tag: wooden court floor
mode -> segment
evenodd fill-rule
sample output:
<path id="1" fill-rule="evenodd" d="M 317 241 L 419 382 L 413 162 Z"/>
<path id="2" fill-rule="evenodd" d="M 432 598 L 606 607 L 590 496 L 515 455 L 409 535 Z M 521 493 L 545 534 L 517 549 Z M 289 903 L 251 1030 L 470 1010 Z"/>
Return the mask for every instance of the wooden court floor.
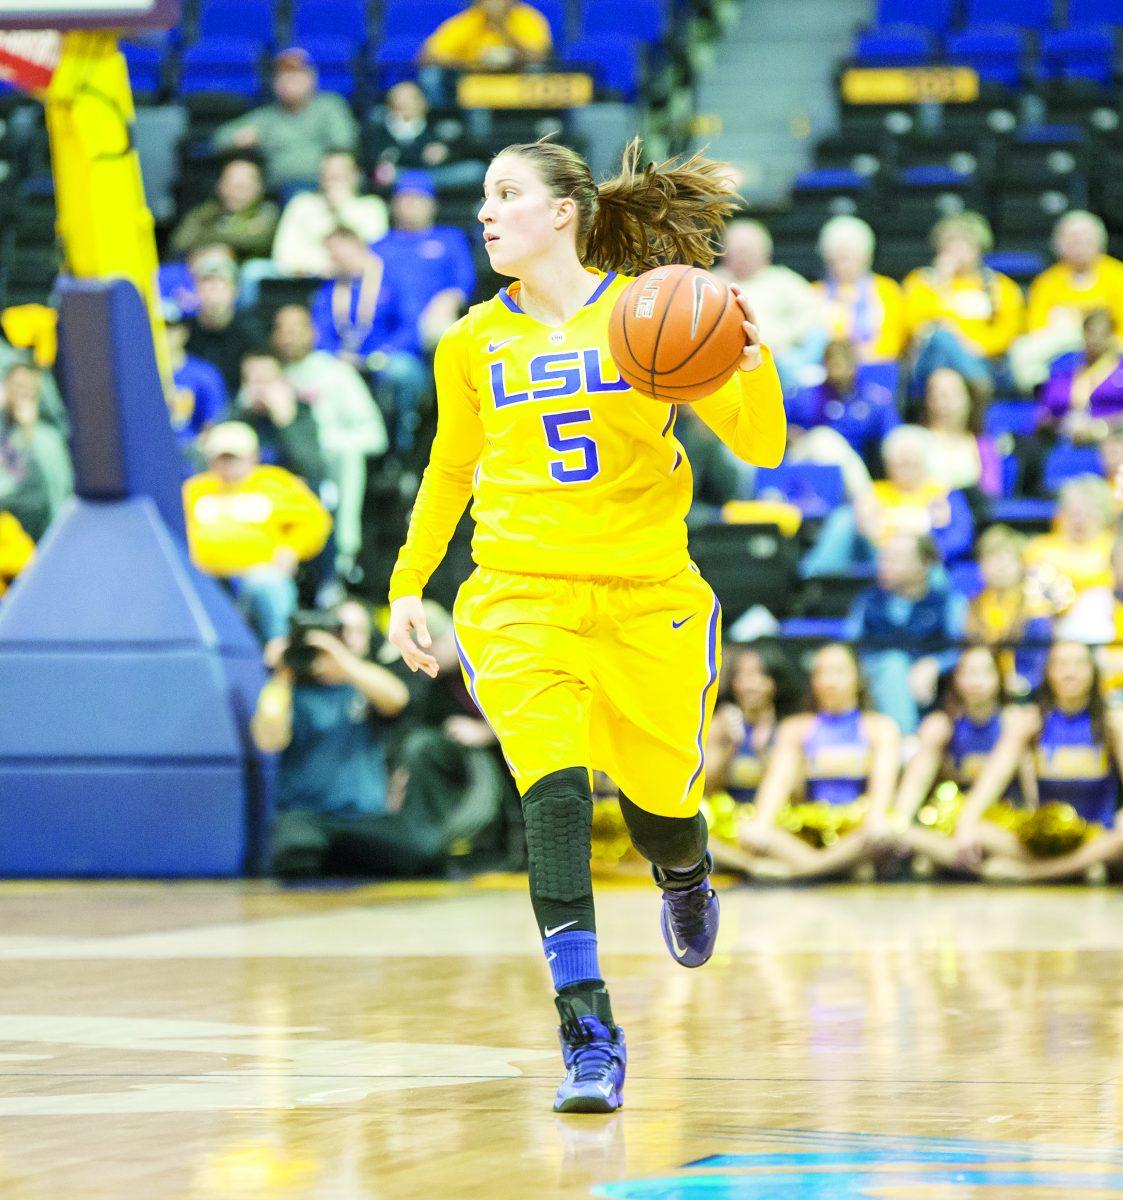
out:
<path id="1" fill-rule="evenodd" d="M 886 1200 L 1092 1200 L 1123 1195 L 1123 897 L 1113 889 L 999 890 L 955 885 L 724 890 L 720 952 L 703 971 L 687 972 L 669 961 L 659 937 L 653 887 L 600 889 L 602 956 L 631 1053 L 625 1111 L 611 1117 L 556 1117 L 549 1108 L 560 1072 L 546 975 L 521 881 L 501 878 L 463 884 L 280 891 L 267 884 L 0 885 L 0 1199 L 5 1200 L 444 1200 L 557 1200 L 581 1197 L 725 1200 Z"/>

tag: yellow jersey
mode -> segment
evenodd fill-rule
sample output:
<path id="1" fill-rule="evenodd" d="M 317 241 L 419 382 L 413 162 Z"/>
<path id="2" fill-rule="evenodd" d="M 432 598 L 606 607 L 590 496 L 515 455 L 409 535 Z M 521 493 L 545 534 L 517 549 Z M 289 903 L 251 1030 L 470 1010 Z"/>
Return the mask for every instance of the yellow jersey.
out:
<path id="1" fill-rule="evenodd" d="M 1101 255 L 1087 273 L 1078 276 L 1065 262 L 1057 262 L 1035 278 L 1030 288 L 1027 316 L 1027 328 L 1031 331 L 1043 328 L 1049 324 L 1055 310 L 1079 313 L 1081 317 L 1095 308 L 1105 308 L 1111 312 L 1117 333 L 1123 333 L 1123 263 L 1107 255 Z"/>
<path id="2" fill-rule="evenodd" d="M 439 423 L 404 545 L 391 580 L 390 599 L 419 594 L 440 562 L 470 496 L 474 521 L 473 558 L 480 567 L 520 574 L 661 581 L 689 565 L 685 519 L 693 493 L 691 468 L 674 434 L 676 407 L 637 394 L 622 380 L 609 352 L 608 327 L 613 306 L 632 278 L 612 272 L 592 272 L 600 280 L 585 305 L 564 325 L 551 328 L 521 310 L 517 281 L 471 310 L 443 335 L 434 357 Z M 714 394 L 693 405 L 696 413 L 739 458 L 762 466 L 778 465 L 785 449 L 786 427 L 781 388 L 768 350 L 760 368 L 738 372 Z"/>
<path id="3" fill-rule="evenodd" d="M 1004 354 L 1024 327 L 1024 301 L 1021 290 L 1011 278 L 989 269 L 957 276 L 950 280 L 940 281 L 931 268 L 921 268 L 909 273 L 903 284 L 906 323 L 912 337 L 918 336 L 930 322 L 945 322 L 952 326 L 982 355 L 989 358 Z"/>
<path id="4" fill-rule="evenodd" d="M 552 48 L 552 34 L 548 20 L 530 4 L 518 3 L 501 19 L 503 33 L 491 23 L 482 9 L 473 6 L 445 20 L 426 40 L 422 48 L 423 57 L 438 63 L 472 68 L 492 65 L 496 52 L 508 51 L 516 43 L 524 50 L 536 56 L 547 56 Z"/>

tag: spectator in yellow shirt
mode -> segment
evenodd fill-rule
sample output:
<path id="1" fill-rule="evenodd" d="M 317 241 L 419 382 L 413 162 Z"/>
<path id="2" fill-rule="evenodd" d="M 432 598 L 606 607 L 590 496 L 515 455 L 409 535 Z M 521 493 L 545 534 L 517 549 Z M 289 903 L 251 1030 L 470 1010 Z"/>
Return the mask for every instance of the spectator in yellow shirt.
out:
<path id="1" fill-rule="evenodd" d="M 35 544 L 12 513 L 0 510 L 0 596 L 4 595 L 12 582 L 34 555 Z"/>
<path id="2" fill-rule="evenodd" d="M 896 281 L 871 271 L 876 244 L 874 232 L 866 222 L 854 216 L 841 215 L 828 220 L 819 232 L 818 249 L 826 268 L 826 278 L 813 285 L 822 302 L 821 318 L 826 341 L 847 340 L 856 344 L 861 362 L 888 362 L 900 358 L 905 344 L 904 308 L 902 290 Z"/>
<path id="3" fill-rule="evenodd" d="M 1107 232 L 1101 219 L 1086 211 L 1069 211 L 1055 224 L 1052 246 L 1058 261 L 1039 275 L 1030 287 L 1027 315 L 1027 333 L 1011 347 L 1011 364 L 1019 389 L 1030 392 L 1049 375 L 1049 364 L 1059 355 L 1081 349 L 1081 323 L 1090 312 L 1100 308 L 1110 311 L 1116 335 L 1123 335 L 1123 263 L 1106 254 Z"/>
<path id="4" fill-rule="evenodd" d="M 287 635 L 290 617 L 297 607 L 296 573 L 300 564 L 315 557 L 324 547 L 331 529 L 331 517 L 319 500 L 301 479 L 280 467 L 260 465 L 258 438 L 249 426 L 239 422 L 225 422 L 212 428 L 204 437 L 207 470 L 188 479 L 183 487 L 189 545 L 193 561 L 204 573 L 227 580 L 263 641 Z"/>
<path id="5" fill-rule="evenodd" d="M 426 40 L 421 49 L 420 59 L 423 64 L 455 69 L 494 70 L 517 69 L 538 63 L 549 57 L 552 49 L 552 36 L 547 19 L 531 5 L 513 0 L 474 0 L 463 12 L 447 19 Z"/>
<path id="6" fill-rule="evenodd" d="M 1005 356 L 1024 323 L 1024 303 L 1021 291 L 1013 280 L 984 266 L 983 255 L 993 247 L 993 236 L 988 222 L 980 214 L 968 212 L 942 219 L 932 230 L 933 265 L 913 271 L 904 282 L 906 321 L 916 354 L 913 385 L 921 393 L 931 372 L 949 366 L 963 375 L 978 398 L 989 398 L 996 384 L 1006 384 L 1010 376 Z"/>

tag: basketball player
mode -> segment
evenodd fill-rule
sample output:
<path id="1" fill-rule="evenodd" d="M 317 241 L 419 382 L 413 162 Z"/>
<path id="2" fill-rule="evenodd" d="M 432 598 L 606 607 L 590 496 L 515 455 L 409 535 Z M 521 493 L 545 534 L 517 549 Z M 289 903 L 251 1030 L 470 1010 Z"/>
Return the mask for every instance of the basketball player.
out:
<path id="1" fill-rule="evenodd" d="M 711 264 L 722 223 L 734 206 L 719 165 L 699 158 L 640 169 L 638 141 L 629 146 L 619 176 L 597 187 L 586 163 L 568 148 L 543 142 L 505 148 L 488 168 L 479 218 L 492 268 L 516 280 L 447 330 L 435 353 L 439 424 L 402 552 L 392 576 L 390 637 L 412 670 L 437 671 L 420 596 L 472 496 L 476 570 L 457 595 L 453 620 L 466 683 L 501 744 L 522 797 L 529 852 L 531 897 L 555 988 L 566 1077 L 557 1094 L 556 1112 L 609 1112 L 621 1106 L 626 1056 L 598 962 L 590 872 L 591 768 L 604 770 L 616 781 L 630 834 L 663 892 L 662 931 L 669 953 L 686 968 L 703 965 L 713 952 L 719 918 L 702 815 L 703 757 L 719 666 L 720 614 L 716 598 L 689 559 L 684 519 L 692 493 L 691 471 L 673 434 L 675 408 L 632 392 L 621 380 L 607 349 L 609 318 L 630 276 L 666 262 Z M 741 296 L 746 344 L 738 372 L 719 391 L 694 406 L 700 417 L 743 460 L 772 467 L 783 457 L 786 431 L 780 384 L 747 302 Z"/>

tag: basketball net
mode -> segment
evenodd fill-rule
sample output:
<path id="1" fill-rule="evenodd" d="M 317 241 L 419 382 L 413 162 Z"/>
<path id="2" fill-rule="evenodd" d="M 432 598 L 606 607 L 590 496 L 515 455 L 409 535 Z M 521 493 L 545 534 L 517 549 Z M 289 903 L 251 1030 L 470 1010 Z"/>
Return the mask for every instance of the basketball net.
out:
<path id="1" fill-rule="evenodd" d="M 0 78 L 25 91 L 45 91 L 52 81 L 62 55 L 62 34 L 57 30 L 0 30 Z"/>

